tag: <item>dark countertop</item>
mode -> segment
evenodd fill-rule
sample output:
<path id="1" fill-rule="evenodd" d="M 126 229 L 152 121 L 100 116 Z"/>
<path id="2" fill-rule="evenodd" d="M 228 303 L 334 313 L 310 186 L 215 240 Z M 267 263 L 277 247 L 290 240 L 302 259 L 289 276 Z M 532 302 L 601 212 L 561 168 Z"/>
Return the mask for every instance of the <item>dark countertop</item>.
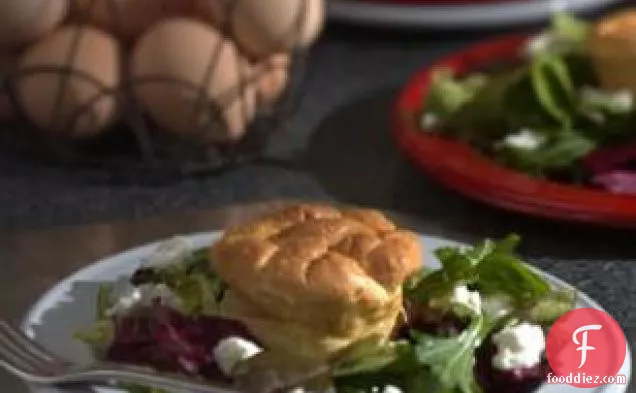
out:
<path id="1" fill-rule="evenodd" d="M 457 239 L 474 240 L 487 236 L 500 236 L 513 231 L 525 237 L 523 252 L 541 267 L 564 278 L 588 292 L 610 310 L 624 326 L 636 326 L 636 309 L 631 305 L 636 298 L 636 246 L 632 232 L 548 222 L 490 209 L 448 192 L 413 170 L 398 153 L 388 134 L 388 111 L 398 88 L 413 72 L 441 55 L 499 32 L 455 34 L 383 34 L 373 31 L 331 26 L 314 52 L 311 66 L 312 78 L 306 98 L 292 126 L 293 133 L 277 139 L 272 150 L 274 154 L 297 157 L 290 167 L 258 165 L 244 167 L 215 178 L 195 178 L 163 186 L 122 185 L 94 182 L 79 174 L 71 176 L 63 170 L 25 163 L 3 153 L 0 158 L 0 230 L 38 230 L 67 225 L 82 224 L 126 218 L 138 218 L 190 209 L 213 209 L 228 204 L 282 198 L 333 200 L 385 208 L 416 215 L 430 225 L 431 230 Z"/>

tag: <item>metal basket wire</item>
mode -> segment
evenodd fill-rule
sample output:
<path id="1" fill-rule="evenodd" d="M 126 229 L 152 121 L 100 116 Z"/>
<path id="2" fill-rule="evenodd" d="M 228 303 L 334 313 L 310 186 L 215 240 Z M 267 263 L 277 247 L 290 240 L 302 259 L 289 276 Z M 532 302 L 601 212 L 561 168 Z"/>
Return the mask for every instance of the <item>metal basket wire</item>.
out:
<path id="1" fill-rule="evenodd" d="M 168 76 L 156 78 L 134 79 L 123 71 L 120 85 L 114 90 L 105 86 L 95 77 L 73 67 L 83 30 L 77 29 L 63 65 L 20 68 L 13 66 L 3 72 L 2 87 L 16 114 L 0 126 L 0 140 L 3 147 L 23 155 L 46 162 L 105 172 L 109 176 L 138 178 L 140 176 L 166 178 L 195 174 L 218 173 L 244 163 L 261 159 L 272 135 L 286 130 L 289 120 L 296 112 L 305 89 L 306 77 L 307 49 L 297 49 L 288 53 L 290 57 L 287 86 L 279 98 L 269 106 L 256 108 L 256 114 L 251 122 L 247 113 L 243 113 L 245 122 L 250 124 L 243 138 L 233 143 L 220 143 L 211 136 L 224 122 L 221 113 L 227 106 L 219 106 L 219 96 L 212 102 L 205 88 L 206 83 L 194 84 Z M 176 84 L 182 89 L 189 89 L 196 93 L 196 103 L 190 115 L 191 132 L 186 135 L 165 132 L 146 112 L 133 93 L 134 84 L 158 82 Z M 61 80 L 55 93 L 57 98 L 49 121 L 67 132 L 53 132 L 40 129 L 29 117 L 18 99 L 18 84 L 20 79 L 37 74 L 58 74 Z M 77 138 L 68 130 L 76 130 L 78 122 L 104 96 L 112 96 L 122 109 L 120 120 L 101 135 L 91 138 Z M 63 120 L 59 112 L 71 78 L 80 78 L 98 88 L 99 92 Z M 223 105 L 241 100 L 243 91 L 258 78 L 258 74 L 248 75 L 240 71 L 240 85 L 223 93 Z M 216 69 L 222 42 L 218 42 L 214 51 L 210 54 L 204 81 L 208 81 Z M 231 38 L 231 17 L 225 17 L 221 31 L 222 37 Z M 299 11 L 293 34 L 297 34 L 304 22 L 304 13 Z M 118 11 L 115 0 L 108 0 L 113 19 L 117 20 Z M 132 47 L 128 46 L 122 59 L 125 63 L 129 57 Z M 272 64 L 259 69 L 262 73 L 271 71 Z M 227 11 L 232 12 L 230 4 L 245 0 L 229 0 Z M 194 125 L 202 116 L 207 120 L 204 124 Z M 75 20 L 74 24 L 85 24 L 85 20 Z M 296 0 L 305 3 L 318 0 Z M 125 70 L 126 64 L 122 64 L 120 69 Z"/>

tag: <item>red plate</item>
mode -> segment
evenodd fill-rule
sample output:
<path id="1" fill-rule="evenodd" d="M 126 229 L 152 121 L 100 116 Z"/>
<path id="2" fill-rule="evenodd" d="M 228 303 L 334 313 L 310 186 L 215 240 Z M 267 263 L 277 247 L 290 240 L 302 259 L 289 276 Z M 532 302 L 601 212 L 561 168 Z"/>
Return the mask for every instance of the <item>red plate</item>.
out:
<path id="1" fill-rule="evenodd" d="M 415 75 L 401 92 L 393 112 L 393 133 L 400 148 L 417 167 L 444 185 L 464 195 L 484 203 L 509 210 L 547 218 L 600 224 L 619 227 L 636 227 L 636 196 L 612 194 L 607 192 L 555 183 L 534 178 L 498 165 L 466 144 L 421 131 L 417 120 L 425 101 L 433 70 L 439 67 L 449 68 L 458 73 L 463 73 L 486 66 L 494 60 L 514 59 L 528 36 L 514 36 L 476 45 L 439 61 Z"/>

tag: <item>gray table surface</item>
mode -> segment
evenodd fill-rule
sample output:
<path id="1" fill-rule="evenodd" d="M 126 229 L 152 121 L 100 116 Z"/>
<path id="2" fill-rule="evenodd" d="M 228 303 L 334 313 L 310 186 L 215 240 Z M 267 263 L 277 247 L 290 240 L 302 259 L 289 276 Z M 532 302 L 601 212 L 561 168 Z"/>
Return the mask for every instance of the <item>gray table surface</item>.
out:
<path id="1" fill-rule="evenodd" d="M 215 178 L 186 180 L 163 186 L 116 185 L 95 181 L 78 172 L 72 175 L 60 169 L 35 165 L 0 152 L 0 260 L 3 295 L 0 299 L 0 315 L 17 318 L 42 291 L 75 269 L 97 258 L 147 240 L 176 233 L 218 228 L 246 214 L 243 210 L 214 210 L 230 204 L 286 198 L 338 201 L 389 209 L 417 218 L 419 229 L 459 240 L 473 241 L 488 236 L 501 236 L 514 231 L 523 236 L 523 252 L 532 262 L 578 286 L 596 299 L 614 315 L 630 335 L 636 324 L 636 245 L 632 231 L 551 222 L 495 210 L 467 200 L 443 189 L 411 168 L 397 151 L 388 134 L 388 111 L 398 88 L 416 70 L 439 56 L 501 32 L 481 32 L 440 36 L 434 33 L 416 34 L 354 30 L 332 26 L 315 50 L 310 68 L 313 75 L 306 98 L 292 124 L 292 133 L 278 138 L 272 145 L 272 154 L 295 158 L 288 166 L 247 166 Z M 23 392 L 18 386 L 0 374 L 0 392 Z"/>

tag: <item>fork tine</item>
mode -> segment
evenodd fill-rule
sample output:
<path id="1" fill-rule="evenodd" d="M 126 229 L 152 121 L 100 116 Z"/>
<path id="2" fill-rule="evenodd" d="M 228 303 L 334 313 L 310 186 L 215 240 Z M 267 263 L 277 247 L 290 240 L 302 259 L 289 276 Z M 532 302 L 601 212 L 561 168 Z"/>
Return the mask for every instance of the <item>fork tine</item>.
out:
<path id="1" fill-rule="evenodd" d="M 0 334 L 0 360 L 4 365 L 8 364 L 15 368 L 20 369 L 26 372 L 39 372 L 40 368 L 39 362 L 34 360 L 28 356 L 26 358 L 23 352 L 7 339 L 4 335 Z"/>
<path id="2" fill-rule="evenodd" d="M 54 364 L 33 354 L 28 348 L 28 343 L 18 342 L 12 338 L 13 334 L 8 334 L 8 330 L 3 328 L 9 326 L 0 323 L 0 354 L 5 361 L 11 363 L 16 367 L 21 368 L 25 371 L 29 371 L 44 374 L 49 374 Z"/>
<path id="3" fill-rule="evenodd" d="M 31 381 L 34 377 L 37 378 L 33 371 L 27 368 L 22 367 L 20 364 L 16 364 L 12 361 L 7 359 L 3 353 L 0 353 L 0 366 L 5 370 L 23 380 L 27 381 Z"/>
<path id="4" fill-rule="evenodd" d="M 24 348 L 33 355 L 49 363 L 55 363 L 61 365 L 67 364 L 65 361 L 52 354 L 47 350 L 43 348 L 36 342 L 25 335 L 17 329 L 5 321 L 0 321 L 0 333 L 4 333 L 23 348 Z"/>

